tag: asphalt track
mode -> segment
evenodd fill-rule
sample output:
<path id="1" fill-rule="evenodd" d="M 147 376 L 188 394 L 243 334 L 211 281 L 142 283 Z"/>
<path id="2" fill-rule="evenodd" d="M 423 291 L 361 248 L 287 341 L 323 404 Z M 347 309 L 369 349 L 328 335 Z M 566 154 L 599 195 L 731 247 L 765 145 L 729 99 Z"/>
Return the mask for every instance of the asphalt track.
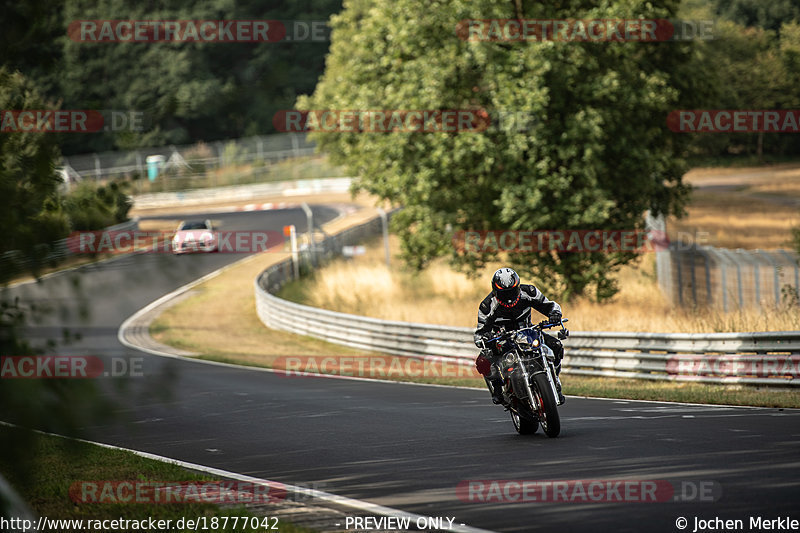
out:
<path id="1" fill-rule="evenodd" d="M 456 522 L 495 531 L 677 531 L 676 518 L 686 517 L 692 532 L 695 518 L 743 519 L 746 532 L 751 517 L 800 519 L 800 410 L 732 408 L 572 398 L 561 409 L 562 435 L 550 440 L 540 433 L 526 438 L 516 435 L 506 412 L 490 403 L 487 391 L 309 377 L 288 378 L 276 374 L 156 357 L 125 348 L 117 340 L 117 328 L 126 318 L 151 301 L 242 256 L 231 254 L 188 255 L 140 254 L 51 277 L 41 283 L 12 289 L 24 299 L 65 309 L 28 331 L 33 340 L 53 337 L 65 326 L 81 334 L 83 338 L 57 352 L 141 358 L 143 377 L 127 379 L 125 388 L 104 387 L 115 421 L 85 426 L 85 438 L 285 483 L 316 486 L 322 490 L 424 515 L 455 516 Z M 567 492 L 571 502 L 497 501 L 520 493 L 492 494 L 494 501 L 484 502 L 456 490 L 461 482 L 489 480 L 543 480 L 662 480 L 678 492 L 657 491 L 660 502 L 585 502 L 576 491 Z M 303 212 L 294 210 L 214 215 L 227 230 L 278 229 L 287 223 L 305 224 Z M 673 501 L 683 492 L 692 497 L 697 487 L 714 487 L 706 501 Z M 317 207 L 314 214 L 322 222 L 335 216 L 333 210 Z"/>

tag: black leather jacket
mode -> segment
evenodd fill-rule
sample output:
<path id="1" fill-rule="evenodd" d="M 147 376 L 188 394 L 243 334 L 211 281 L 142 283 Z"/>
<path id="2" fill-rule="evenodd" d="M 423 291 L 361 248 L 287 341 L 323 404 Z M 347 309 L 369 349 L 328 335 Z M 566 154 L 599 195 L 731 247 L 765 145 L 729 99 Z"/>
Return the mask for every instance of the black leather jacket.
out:
<path id="1" fill-rule="evenodd" d="M 548 317 L 554 311 L 562 312 L 559 304 L 546 298 L 534 285 L 522 284 L 520 297 L 516 304 L 510 307 L 503 307 L 491 292 L 479 305 L 477 325 L 474 335 L 475 346 L 481 347 L 481 341 L 492 337 L 495 330 L 495 321 L 499 318 L 507 320 L 507 329 L 516 329 L 523 326 L 523 323 L 516 323 L 515 319 L 529 308 L 531 308 Z"/>

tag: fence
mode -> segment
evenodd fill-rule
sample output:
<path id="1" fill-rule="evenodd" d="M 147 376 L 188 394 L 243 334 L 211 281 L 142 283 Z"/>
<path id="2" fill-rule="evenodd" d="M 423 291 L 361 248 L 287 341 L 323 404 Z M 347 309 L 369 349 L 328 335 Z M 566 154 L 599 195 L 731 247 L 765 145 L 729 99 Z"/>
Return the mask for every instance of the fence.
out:
<path id="1" fill-rule="evenodd" d="M 100 180 L 118 178 L 138 178 L 141 186 L 147 173 L 147 157 L 152 156 L 161 156 L 165 159 L 159 175 L 167 191 L 181 189 L 181 182 L 193 178 L 195 187 L 198 180 L 208 182 L 207 186 L 226 185 L 215 181 L 218 177 L 208 171 L 234 165 L 251 165 L 250 173 L 240 178 L 249 182 L 276 179 L 291 179 L 299 177 L 294 175 L 273 176 L 277 164 L 287 159 L 314 155 L 315 143 L 306 140 L 304 135 L 291 133 L 260 136 L 232 140 L 139 149 L 130 151 L 116 151 L 63 157 L 61 174 L 67 184 L 87 179 Z M 302 177 L 311 178 L 338 177 L 328 168 L 316 169 L 304 169 Z"/>
<path id="2" fill-rule="evenodd" d="M 800 255 L 794 251 L 784 250 L 733 250 L 680 242 L 670 242 L 668 249 L 656 251 L 656 264 L 658 281 L 662 290 L 674 304 L 681 306 L 717 306 L 725 312 L 748 307 L 778 307 L 784 305 L 800 305 Z M 664 218 L 648 218 L 648 228 L 665 235 Z"/>
<path id="3" fill-rule="evenodd" d="M 800 331 L 792 332 L 689 334 L 574 332 L 566 343 L 565 369 L 569 374 L 594 376 L 632 377 L 643 379 L 788 386 L 800 386 Z M 267 268 L 254 282 L 257 313 L 261 321 L 268 327 L 323 339 L 329 342 L 367 350 L 414 358 L 448 358 L 471 365 L 478 351 L 472 341 L 472 330 L 468 328 L 389 321 L 325 310 L 286 301 L 274 295 L 281 285 L 293 277 L 292 260 L 287 260 Z M 335 237 L 330 237 L 324 251 L 331 255 L 341 250 L 341 246 L 353 244 L 380 231 L 379 221 L 375 219 Z"/>
<path id="4" fill-rule="evenodd" d="M 800 258 L 797 253 L 785 250 L 731 250 L 698 245 L 684 246 L 677 245 L 670 247 L 665 260 L 657 259 L 659 284 L 671 300 L 679 305 L 704 306 L 719 306 L 725 312 L 735 309 L 749 307 L 778 307 L 784 305 L 798 305 L 800 301 Z"/>

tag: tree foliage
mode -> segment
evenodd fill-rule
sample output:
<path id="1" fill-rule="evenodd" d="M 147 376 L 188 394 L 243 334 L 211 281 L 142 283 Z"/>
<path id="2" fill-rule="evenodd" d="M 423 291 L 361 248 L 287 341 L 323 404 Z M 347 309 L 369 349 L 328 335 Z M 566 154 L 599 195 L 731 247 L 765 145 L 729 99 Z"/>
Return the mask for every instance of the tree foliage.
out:
<path id="1" fill-rule="evenodd" d="M 63 136 L 59 141 L 64 154 L 225 139 L 275 132 L 272 120 L 276 112 L 291 108 L 298 95 L 312 93 L 323 68 L 329 42 L 291 42 L 251 44 L 189 43 L 78 43 L 66 36 L 69 23 L 76 20 L 257 19 L 292 21 L 324 21 L 341 10 L 342 0 L 176 0 L 133 3 L 120 0 L 89 1 L 85 0 L 0 0 L 0 56 L 10 71 L 18 70 L 34 82 L 44 97 L 65 109 L 114 109 L 145 113 L 146 131 Z M 729 96 L 739 93 L 753 95 L 754 83 L 770 75 L 777 83 L 766 88 L 783 87 L 782 79 L 795 81 L 798 68 L 788 68 L 789 77 L 779 78 L 770 60 L 777 58 L 784 62 L 784 40 L 789 36 L 783 27 L 799 20 L 797 0 L 684 0 L 677 17 L 713 19 L 719 35 L 712 41 L 698 44 L 702 51 L 704 76 Z M 521 2 L 525 17 L 535 12 L 543 18 L 557 18 L 560 13 L 627 12 L 626 18 L 637 11 L 639 2 L 609 2 L 617 8 L 604 8 L 604 2 L 585 0 L 561 4 Z M 753 134 L 697 136 L 694 155 L 709 156 L 756 152 L 759 138 Z M 487 11 L 483 2 L 454 4 L 452 10 L 474 18 L 516 12 L 516 0 L 507 0 Z M 763 135 L 764 154 L 777 156 L 800 153 L 800 145 L 792 137 Z M 375 57 L 385 49 L 381 46 L 362 58 L 372 63 L 389 60 Z M 774 101 L 768 90 L 763 99 L 755 92 L 758 109 Z M 674 12 L 677 0 L 652 11 Z M 360 19 L 352 21 L 354 34 L 371 29 L 358 27 Z M 406 14 L 394 9 L 400 24 L 408 20 Z M 783 94 L 797 96 L 796 83 Z M 358 8 L 367 13 L 372 7 L 373 1 Z M 768 67 L 763 76 L 753 74 L 762 66 Z M 411 13 L 426 12 L 415 5 Z M 447 34 L 452 35 L 452 24 L 448 21 Z M 712 98 L 706 107 L 717 108 Z M 403 61 L 402 55 L 390 61 Z M 751 75 L 732 76 L 733 72 Z"/>
<path id="2" fill-rule="evenodd" d="M 668 132 L 664 117 L 679 105 L 696 103 L 707 88 L 690 74 L 691 45 L 676 43 L 468 42 L 455 35 L 457 21 L 474 18 L 631 18 L 674 18 L 677 2 L 617 1 L 592 8 L 584 1 L 513 2 L 431 2 L 422 11 L 410 0 L 378 4 L 364 0 L 351 0 L 333 21 L 332 45 L 325 73 L 312 97 L 299 99 L 299 109 L 450 109 L 483 108 L 493 111 L 524 111 L 536 118 L 526 132 L 498 125 L 479 133 L 314 133 L 314 138 L 336 163 L 349 164 L 361 188 L 405 208 L 394 218 L 407 261 L 420 268 L 437 256 L 449 256 L 455 265 L 471 271 L 498 257 L 492 252 L 459 253 L 450 240 L 455 230 L 642 229 L 645 213 L 680 213 L 687 191 L 680 179 L 686 168 L 679 156 L 686 138 Z M 567 296 L 592 290 L 601 299 L 614 293 L 611 271 L 632 259 L 631 253 L 533 253 L 514 253 L 507 259 L 514 268 Z"/>
<path id="3" fill-rule="evenodd" d="M 716 13 L 743 26 L 760 28 L 775 31 L 779 30 L 783 24 L 800 21 L 800 4 L 795 0 L 717 0 Z"/>
<path id="4" fill-rule="evenodd" d="M 272 118 L 278 110 L 291 109 L 297 94 L 311 93 L 323 68 L 328 42 L 212 43 L 104 43 L 76 42 L 66 35 L 70 22 L 84 20 L 277 20 L 295 22 L 324 21 L 341 8 L 341 0 L 275 0 L 268 2 L 252 0 L 180 0 L 135 3 L 118 0 L 32 0 L 28 2 L 0 0 L 4 15 L 0 25 L 0 54 L 5 64 L 31 77 L 49 98 L 60 102 L 63 109 L 112 109 L 144 113 L 148 127 L 144 132 L 103 133 L 67 136 L 60 140 L 65 154 L 226 139 L 273 132 Z"/>
<path id="5" fill-rule="evenodd" d="M 93 183 L 84 183 L 69 193 L 64 193 L 62 179 L 55 170 L 61 156 L 54 133 L 31 131 L 0 133 L 0 226 L 4 229 L 0 234 L 0 284 L 7 282 L 9 278 L 20 273 L 20 264 L 24 264 L 36 275 L 51 252 L 51 243 L 64 237 L 71 231 L 100 229 L 126 220 L 131 204 L 130 199 L 116 182 L 101 187 Z M 0 70 L 0 109 L 26 110 L 55 109 L 55 104 L 46 102 L 33 82 L 18 72 L 11 72 L 3 66 Z"/>
<path id="6" fill-rule="evenodd" d="M 66 230 L 66 222 L 58 213 L 58 188 L 60 180 L 54 168 L 61 155 L 53 134 L 32 131 L 0 134 L 0 226 L 3 230 L 0 234 L 0 252 L 17 249 L 29 256 L 37 256 L 37 245 Z M 46 102 L 32 82 L 19 73 L 0 67 L 0 109 L 43 109 L 53 105 Z"/>

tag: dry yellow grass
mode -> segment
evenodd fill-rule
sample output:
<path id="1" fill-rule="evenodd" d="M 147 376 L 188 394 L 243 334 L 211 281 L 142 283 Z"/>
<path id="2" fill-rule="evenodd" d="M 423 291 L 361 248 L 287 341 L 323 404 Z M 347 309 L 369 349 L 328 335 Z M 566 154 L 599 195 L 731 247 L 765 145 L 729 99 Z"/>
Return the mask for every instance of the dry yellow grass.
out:
<path id="1" fill-rule="evenodd" d="M 349 354 L 356 352 L 314 339 L 265 328 L 255 313 L 253 279 L 269 265 L 286 258 L 289 254 L 268 252 L 254 256 L 194 289 L 192 297 L 184 300 L 163 312 L 151 326 L 151 336 L 159 342 L 207 355 L 220 360 L 235 360 L 239 363 L 271 367 L 278 356 Z"/>
<path id="2" fill-rule="evenodd" d="M 684 181 L 697 187 L 693 192 L 687 211 L 687 216 L 680 220 L 673 218 L 668 220 L 667 227 L 670 238 L 674 239 L 678 237 L 679 232 L 697 242 L 725 248 L 765 249 L 785 248 L 790 245 L 792 228 L 800 226 L 800 167 L 794 164 L 765 167 L 729 169 L 705 168 L 695 169 L 686 174 Z"/>
<path id="3" fill-rule="evenodd" d="M 289 287 L 286 293 L 302 292 L 294 297 L 316 306 L 338 311 L 396 320 L 475 327 L 478 302 L 488 293 L 491 273 L 498 265 L 492 265 L 473 279 L 453 271 L 442 261 L 436 261 L 422 273 L 407 272 L 395 256 L 391 272 L 385 268 L 381 243 L 372 242 L 365 256 L 335 262 L 318 272 L 305 288 Z M 684 177 L 687 182 L 700 188 L 694 190 L 687 216 L 680 220 L 670 219 L 667 226 L 670 237 L 688 236 L 695 242 L 728 248 L 767 249 L 788 247 L 791 237 L 791 229 L 800 225 L 800 212 L 790 196 L 800 190 L 800 168 L 796 163 L 769 167 L 726 169 L 708 168 L 694 169 Z M 655 280 L 654 254 L 644 254 L 639 261 L 620 270 L 617 275 L 621 290 L 610 302 L 598 303 L 588 298 L 580 298 L 570 302 L 561 302 L 574 330 L 595 331 L 705 332 L 795 330 L 800 322 L 800 312 L 796 307 L 771 311 L 767 314 L 755 309 L 725 313 L 715 310 L 678 309 L 665 299 Z M 397 254 L 399 245 L 392 237 L 393 256 Z M 558 301 L 558 295 L 547 295 Z"/>
<path id="4" fill-rule="evenodd" d="M 191 297 L 184 300 L 162 313 L 151 326 L 151 336 L 159 342 L 205 355 L 218 360 L 234 360 L 239 363 L 266 366 L 272 366 L 277 356 L 306 355 L 349 355 L 362 353 L 308 337 L 303 337 L 280 331 L 265 328 L 255 313 L 254 279 L 267 267 L 288 257 L 287 252 L 266 252 L 252 256 L 212 279 L 195 288 Z M 363 209 L 358 212 L 324 225 L 326 231 L 333 233 L 345 227 L 363 222 L 375 216 L 375 210 Z"/>
<path id="5" fill-rule="evenodd" d="M 791 241 L 791 229 L 800 225 L 800 211 L 791 205 L 765 200 L 744 191 L 710 191 L 701 189 L 694 191 L 691 204 L 687 210 L 687 216 L 681 220 L 671 219 L 667 222 L 668 233 L 671 239 L 676 239 L 678 232 L 690 235 L 690 239 L 696 242 L 724 248 L 771 249 L 788 247 Z"/>
<path id="6" fill-rule="evenodd" d="M 404 269 L 395 256 L 391 271 L 385 265 L 381 241 L 368 242 L 366 255 L 347 260 L 337 260 L 317 272 L 313 278 L 288 288 L 285 294 L 313 306 L 344 312 L 393 320 L 472 327 L 476 326 L 477 306 L 489 291 L 489 280 L 496 265 L 492 265 L 474 279 L 453 271 L 442 261 L 438 261 L 425 271 L 415 274 Z M 585 297 L 561 303 L 573 331 L 703 332 L 793 330 L 800 324 L 800 309 L 786 308 L 766 315 L 756 310 L 727 313 L 711 310 L 691 310 L 674 308 L 662 295 L 654 275 L 654 254 L 643 256 L 638 264 L 625 267 L 619 273 L 620 291 L 610 302 L 598 303 Z M 395 237 L 391 237 L 393 255 L 399 251 L 399 245 Z M 549 294 L 550 299 L 560 300 L 557 294 Z"/>

